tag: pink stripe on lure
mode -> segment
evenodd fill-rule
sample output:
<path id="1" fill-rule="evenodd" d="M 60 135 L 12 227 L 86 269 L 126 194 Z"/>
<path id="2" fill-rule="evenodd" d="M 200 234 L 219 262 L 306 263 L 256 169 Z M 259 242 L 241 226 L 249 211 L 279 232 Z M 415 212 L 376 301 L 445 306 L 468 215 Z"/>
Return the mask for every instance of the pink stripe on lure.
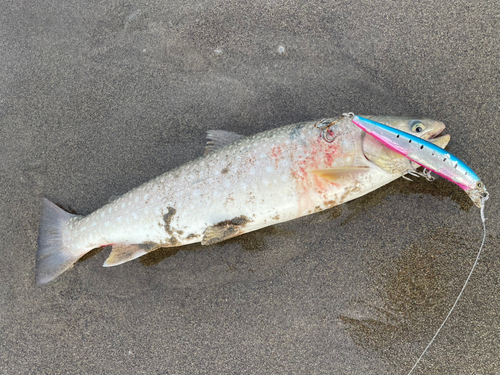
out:
<path id="1" fill-rule="evenodd" d="M 488 194 L 485 186 L 473 170 L 462 161 L 453 155 L 428 141 L 417 137 L 411 134 L 365 118 L 350 113 L 348 116 L 355 125 L 396 152 L 429 170 L 432 171 L 456 184 L 466 192 L 476 206 L 482 207 L 482 198 L 487 197 Z"/>

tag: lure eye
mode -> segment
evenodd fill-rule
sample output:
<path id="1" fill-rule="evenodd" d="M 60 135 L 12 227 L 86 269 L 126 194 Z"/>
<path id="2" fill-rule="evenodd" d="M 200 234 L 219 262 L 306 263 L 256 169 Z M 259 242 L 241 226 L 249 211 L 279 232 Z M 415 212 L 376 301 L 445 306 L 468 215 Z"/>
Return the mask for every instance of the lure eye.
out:
<path id="1" fill-rule="evenodd" d="M 480 189 L 483 188 L 484 185 L 483 184 L 480 180 L 478 183 L 477 181 L 476 187 Z"/>
<path id="2" fill-rule="evenodd" d="M 414 122 L 412 125 L 411 129 L 413 132 L 420 133 L 424 131 L 425 129 L 425 125 L 423 123 L 419 122 Z"/>

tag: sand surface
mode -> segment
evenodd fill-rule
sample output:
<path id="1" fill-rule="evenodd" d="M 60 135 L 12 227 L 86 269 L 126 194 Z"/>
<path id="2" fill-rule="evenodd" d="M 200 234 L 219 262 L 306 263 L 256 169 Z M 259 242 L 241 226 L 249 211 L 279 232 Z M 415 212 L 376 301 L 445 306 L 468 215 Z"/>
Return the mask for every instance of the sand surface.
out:
<path id="1" fill-rule="evenodd" d="M 156 253 L 118 267 L 101 268 L 109 249 L 93 255 L 45 287 L 34 286 L 38 224 L 43 196 L 80 214 L 87 214 L 142 183 L 203 153 L 205 130 L 223 129 L 247 135 L 290 123 L 336 116 L 343 112 L 435 118 L 444 122 L 452 138 L 448 149 L 469 164 L 482 177 L 491 194 L 486 210 L 488 233 L 484 254 L 461 302 L 415 374 L 500 374 L 499 192 L 500 56 L 500 12 L 497 1 L 375 1 L 365 2 L 212 1 L 3 1 L 0 17 L 0 303 L 0 373 L 5 374 L 405 374 L 438 327 L 458 293 L 474 259 L 482 235 L 479 212 L 460 189 L 443 180 L 410 182 L 402 180 L 343 206 L 208 247 L 193 246 Z"/>

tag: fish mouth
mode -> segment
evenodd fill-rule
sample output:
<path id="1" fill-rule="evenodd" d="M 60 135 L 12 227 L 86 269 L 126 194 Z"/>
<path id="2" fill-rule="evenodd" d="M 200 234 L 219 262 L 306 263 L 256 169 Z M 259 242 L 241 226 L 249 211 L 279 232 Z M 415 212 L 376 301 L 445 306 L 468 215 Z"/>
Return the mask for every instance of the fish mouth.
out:
<path id="1" fill-rule="evenodd" d="M 440 122 L 438 122 L 438 126 L 434 129 L 422 135 L 421 138 L 422 139 L 432 143 L 439 147 L 444 149 L 446 147 L 449 142 L 451 138 L 452 137 L 448 134 L 441 135 L 445 128 L 446 127 L 444 123 Z"/>
<path id="2" fill-rule="evenodd" d="M 439 121 L 439 126 L 435 129 L 426 133 L 421 136 L 421 139 L 429 141 L 439 139 L 437 138 L 441 138 L 442 137 L 438 137 L 445 129 L 446 127 L 444 123 L 440 122 Z M 445 137 L 450 135 L 443 135 Z"/>
<path id="3" fill-rule="evenodd" d="M 448 134 L 443 135 L 438 137 L 436 136 L 433 137 L 428 139 L 428 141 L 439 147 L 443 149 L 447 146 L 451 138 L 452 137 Z"/>

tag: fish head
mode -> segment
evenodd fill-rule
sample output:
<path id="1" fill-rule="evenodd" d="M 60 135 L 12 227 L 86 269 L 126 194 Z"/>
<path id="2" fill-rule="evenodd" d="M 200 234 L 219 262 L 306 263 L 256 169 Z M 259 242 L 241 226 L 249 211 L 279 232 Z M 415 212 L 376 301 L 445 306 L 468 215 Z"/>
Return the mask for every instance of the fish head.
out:
<path id="1" fill-rule="evenodd" d="M 445 128 L 445 124 L 439 121 L 428 119 L 419 119 L 404 117 L 380 116 L 362 116 L 369 119 L 397 129 L 408 133 L 433 143 L 441 148 L 445 148 L 451 139 L 450 135 L 439 136 Z M 405 174 L 408 170 L 417 168 L 419 165 L 411 161 L 400 154 L 392 150 L 371 136 L 363 132 L 363 143 L 362 141 L 363 152 L 366 158 L 385 171 L 391 174 L 401 175 Z"/>

